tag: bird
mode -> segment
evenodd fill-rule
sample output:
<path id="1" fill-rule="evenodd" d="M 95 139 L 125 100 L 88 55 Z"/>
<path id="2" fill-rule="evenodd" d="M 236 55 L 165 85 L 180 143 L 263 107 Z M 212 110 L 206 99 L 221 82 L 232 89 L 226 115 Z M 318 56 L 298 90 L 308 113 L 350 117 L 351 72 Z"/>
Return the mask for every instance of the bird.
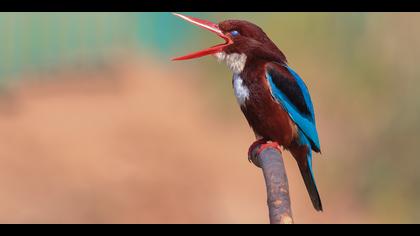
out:
<path id="1" fill-rule="evenodd" d="M 225 42 L 200 51 L 171 59 L 176 61 L 196 58 L 208 55 L 213 55 L 220 61 L 224 61 L 233 74 L 232 79 L 232 84 L 235 96 L 240 108 L 256 137 L 256 141 L 249 147 L 248 158 L 250 158 L 253 150 L 257 147 L 258 153 L 267 147 L 274 147 L 278 149 L 282 148 L 290 152 L 296 161 L 312 203 L 316 211 L 323 211 L 321 199 L 316 184 L 312 166 L 312 152 L 321 153 L 320 143 L 316 127 L 315 114 L 313 105 L 308 88 L 302 78 L 290 67 L 285 55 L 275 44 L 260 27 L 248 21 L 242 20 L 226 20 L 216 23 L 194 17 L 173 13 L 174 15 L 211 32 L 222 38 Z"/>

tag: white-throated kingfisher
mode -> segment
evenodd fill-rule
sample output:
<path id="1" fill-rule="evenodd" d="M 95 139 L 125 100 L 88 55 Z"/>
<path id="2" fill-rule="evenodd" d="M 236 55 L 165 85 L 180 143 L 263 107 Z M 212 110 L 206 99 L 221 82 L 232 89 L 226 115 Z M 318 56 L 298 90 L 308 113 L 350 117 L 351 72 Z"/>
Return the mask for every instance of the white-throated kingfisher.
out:
<path id="1" fill-rule="evenodd" d="M 317 132 L 313 106 L 309 92 L 304 82 L 296 72 L 289 67 L 285 56 L 263 31 L 261 28 L 249 22 L 241 20 L 226 20 L 216 24 L 208 21 L 173 13 L 177 16 L 189 22 L 211 31 L 226 41 L 224 43 L 184 56 L 175 58 L 172 60 L 183 60 L 201 57 L 207 55 L 214 55 L 220 60 L 224 61 L 233 73 L 232 81 L 235 95 L 242 111 L 253 130 L 257 140 L 250 147 L 248 153 L 249 159 L 253 149 L 257 147 L 261 150 L 268 146 L 274 146 L 280 150 L 280 146 L 290 151 L 297 162 L 314 207 L 318 211 L 322 211 L 322 205 L 315 181 L 312 168 L 312 150 L 320 154 L 320 144 Z"/>

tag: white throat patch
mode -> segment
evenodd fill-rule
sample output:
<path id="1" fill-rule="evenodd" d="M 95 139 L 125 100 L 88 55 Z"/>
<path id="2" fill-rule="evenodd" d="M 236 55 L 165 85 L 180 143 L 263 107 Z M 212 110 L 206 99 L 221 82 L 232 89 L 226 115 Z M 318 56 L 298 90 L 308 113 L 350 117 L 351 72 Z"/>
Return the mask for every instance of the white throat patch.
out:
<path id="1" fill-rule="evenodd" d="M 245 105 L 245 101 L 249 98 L 249 90 L 245 84 L 244 84 L 243 80 L 238 74 L 234 74 L 233 77 L 233 82 L 234 92 L 238 102 L 241 105 Z"/>
<path id="2" fill-rule="evenodd" d="M 245 66 L 247 57 L 245 54 L 231 53 L 233 54 L 227 54 L 223 52 L 220 52 L 215 54 L 216 58 L 217 56 L 218 61 L 225 61 L 230 70 L 235 74 L 240 74 L 243 70 Z"/>

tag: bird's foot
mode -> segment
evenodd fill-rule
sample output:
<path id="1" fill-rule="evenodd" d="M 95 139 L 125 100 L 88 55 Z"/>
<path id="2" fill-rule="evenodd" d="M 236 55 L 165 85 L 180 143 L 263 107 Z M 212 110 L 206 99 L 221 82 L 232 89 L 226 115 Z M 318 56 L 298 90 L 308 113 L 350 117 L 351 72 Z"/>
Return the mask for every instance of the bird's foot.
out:
<path id="1" fill-rule="evenodd" d="M 256 165 L 256 166 L 260 167 L 259 161 L 255 158 L 259 156 L 261 152 L 268 148 L 274 148 L 280 151 L 278 152 L 282 152 L 281 151 L 280 145 L 277 142 L 264 140 L 265 139 L 261 139 L 256 141 L 250 146 L 248 153 L 248 160 Z"/>
<path id="2" fill-rule="evenodd" d="M 277 149 L 280 153 L 281 151 L 280 145 L 276 142 L 274 141 L 270 141 L 268 142 L 263 144 L 259 146 L 259 147 L 256 154 L 258 155 L 264 150 L 267 148 L 271 147 Z"/>
<path id="3" fill-rule="evenodd" d="M 267 143 L 268 142 L 264 139 L 260 139 L 256 140 L 249 148 L 248 153 L 248 161 L 251 162 L 252 162 L 253 152 L 256 148 L 262 145 Z"/>

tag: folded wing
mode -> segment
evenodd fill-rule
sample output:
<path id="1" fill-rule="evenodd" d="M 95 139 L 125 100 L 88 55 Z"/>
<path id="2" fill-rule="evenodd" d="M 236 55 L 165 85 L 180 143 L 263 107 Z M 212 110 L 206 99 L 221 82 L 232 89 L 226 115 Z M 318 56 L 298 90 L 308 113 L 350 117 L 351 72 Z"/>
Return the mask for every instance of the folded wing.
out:
<path id="1" fill-rule="evenodd" d="M 310 141 L 311 147 L 315 152 L 320 152 L 320 144 L 316 127 L 313 104 L 312 103 L 309 92 L 304 82 L 297 73 L 293 71 L 290 67 L 276 63 L 268 63 L 266 66 L 266 78 L 270 87 L 273 98 L 286 110 L 291 118 L 296 124 L 305 136 L 300 138 L 303 142 L 305 139 Z"/>

